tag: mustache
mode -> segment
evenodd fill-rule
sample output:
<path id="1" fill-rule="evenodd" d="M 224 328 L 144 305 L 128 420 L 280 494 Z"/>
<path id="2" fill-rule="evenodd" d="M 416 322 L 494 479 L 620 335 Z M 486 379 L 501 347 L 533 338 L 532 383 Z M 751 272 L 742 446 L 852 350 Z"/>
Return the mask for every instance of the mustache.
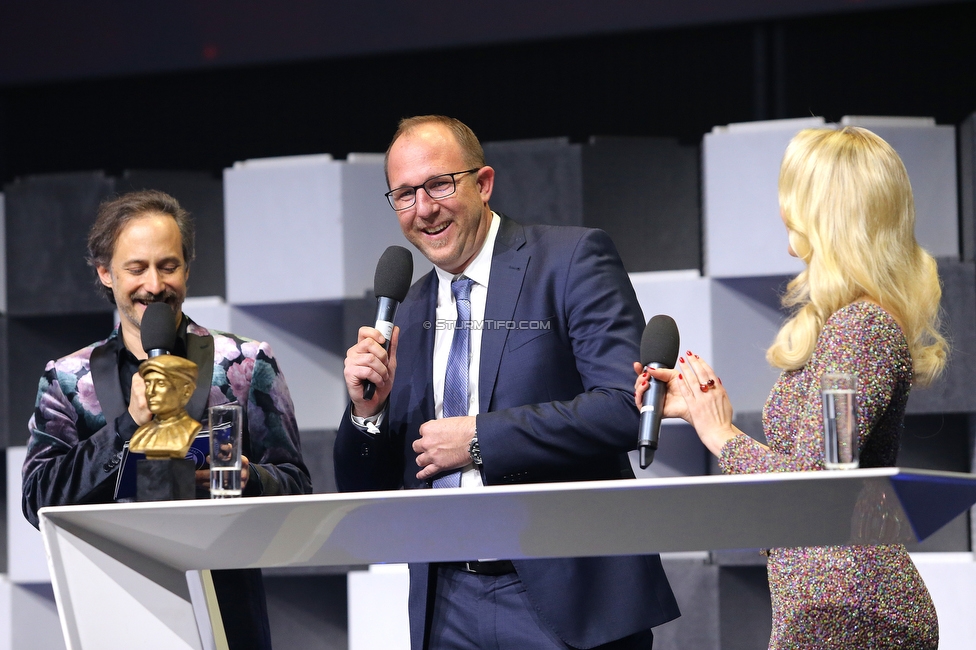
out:
<path id="1" fill-rule="evenodd" d="M 130 296 L 131 302 L 141 302 L 146 304 L 150 304 L 159 302 L 168 304 L 172 307 L 178 302 L 179 298 L 178 294 L 170 290 L 165 290 L 157 294 L 145 293 L 137 293 Z"/>

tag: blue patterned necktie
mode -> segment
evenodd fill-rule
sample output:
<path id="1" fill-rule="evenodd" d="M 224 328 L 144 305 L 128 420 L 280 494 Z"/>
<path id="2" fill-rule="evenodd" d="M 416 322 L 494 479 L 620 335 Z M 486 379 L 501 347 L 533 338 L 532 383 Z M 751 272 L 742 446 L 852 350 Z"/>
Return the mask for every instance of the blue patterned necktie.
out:
<path id="1" fill-rule="evenodd" d="M 469 394 L 470 326 L 471 310 L 470 293 L 473 280 L 463 276 L 452 282 L 451 288 L 455 299 L 457 310 L 457 318 L 453 332 L 453 337 L 448 357 L 443 396 L 443 417 L 468 416 Z M 460 487 L 461 470 L 455 470 L 438 477 L 431 483 L 434 488 Z"/>

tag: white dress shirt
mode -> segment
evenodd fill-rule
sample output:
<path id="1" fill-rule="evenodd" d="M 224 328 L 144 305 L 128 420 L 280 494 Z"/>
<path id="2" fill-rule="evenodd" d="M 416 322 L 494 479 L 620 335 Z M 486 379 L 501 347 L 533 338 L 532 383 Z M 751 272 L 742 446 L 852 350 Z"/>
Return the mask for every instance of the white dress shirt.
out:
<path id="1" fill-rule="evenodd" d="M 460 275 L 473 280 L 470 296 L 471 307 L 470 352 L 468 379 L 468 415 L 474 416 L 480 413 L 478 388 L 482 334 L 494 244 L 500 224 L 500 217 L 492 212 L 492 219 L 486 239 L 481 249 Z M 433 386 L 435 419 L 443 418 L 443 397 L 448 358 L 453 336 L 453 328 L 457 318 L 457 310 L 451 287 L 452 282 L 458 277 L 435 266 L 438 282 L 433 359 Z M 461 487 L 483 486 L 480 470 L 470 463 L 462 470 Z"/>
<path id="2" fill-rule="evenodd" d="M 470 341 L 469 379 L 468 390 L 469 399 L 467 414 L 475 417 L 480 411 L 478 390 L 482 333 L 494 244 L 500 224 L 500 219 L 494 211 L 488 233 L 482 248 L 460 275 L 473 279 L 470 296 L 472 326 L 469 331 Z M 448 357 L 453 337 L 453 330 L 457 317 L 457 310 L 450 284 L 458 277 L 434 266 L 438 282 L 434 329 L 433 373 L 432 384 L 436 419 L 443 418 L 443 397 Z M 372 435 L 379 432 L 379 425 L 385 417 L 386 408 L 371 418 L 351 417 L 353 424 Z M 480 470 L 470 462 L 466 467 L 462 468 L 461 487 L 484 486 Z"/>

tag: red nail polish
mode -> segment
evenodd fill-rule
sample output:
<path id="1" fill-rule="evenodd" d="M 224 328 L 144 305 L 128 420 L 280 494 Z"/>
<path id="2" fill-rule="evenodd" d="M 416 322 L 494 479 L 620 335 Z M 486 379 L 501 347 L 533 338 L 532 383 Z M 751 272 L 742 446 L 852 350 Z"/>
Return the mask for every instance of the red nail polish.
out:
<path id="1" fill-rule="evenodd" d="M 649 383 L 646 380 L 642 382 L 642 386 L 645 386 Z"/>
<path id="2" fill-rule="evenodd" d="M 681 375 L 680 372 L 678 378 L 681 379 L 683 379 L 682 373 Z"/>
<path id="3" fill-rule="evenodd" d="M 687 350 L 686 353 L 687 356 L 693 356 L 693 353 L 689 350 Z"/>
<path id="4" fill-rule="evenodd" d="M 719 378 L 717 378 L 718 382 L 721 386 L 722 383 L 722 380 Z"/>
<path id="5" fill-rule="evenodd" d="M 683 364 L 685 363 L 685 361 L 683 357 L 679 357 L 679 362 Z"/>
<path id="6" fill-rule="evenodd" d="M 694 358 L 699 359 L 699 357 L 697 354 L 693 356 L 696 357 Z"/>

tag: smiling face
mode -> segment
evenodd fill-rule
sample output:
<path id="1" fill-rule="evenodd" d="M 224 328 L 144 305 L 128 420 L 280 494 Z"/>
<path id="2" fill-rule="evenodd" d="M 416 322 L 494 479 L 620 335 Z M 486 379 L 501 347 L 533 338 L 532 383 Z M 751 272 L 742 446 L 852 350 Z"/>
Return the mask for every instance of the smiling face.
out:
<path id="1" fill-rule="evenodd" d="M 172 308 L 177 325 L 181 317 L 181 308 L 186 296 L 188 270 L 183 256 L 181 235 L 175 220 L 167 214 L 149 213 L 132 219 L 120 231 L 115 244 L 109 268 L 98 266 L 97 271 L 102 284 L 111 289 L 120 315 L 123 338 L 127 348 L 139 358 L 146 358 L 141 343 L 140 325 L 146 306 L 152 302 L 164 302 Z"/>
<path id="2" fill-rule="evenodd" d="M 488 204 L 493 185 L 494 170 L 486 166 L 475 173 L 456 176 L 456 191 L 451 196 L 435 201 L 422 189 L 417 190 L 416 205 L 397 213 L 401 228 L 407 239 L 436 266 L 450 273 L 460 273 L 476 255 L 484 243 L 490 226 L 491 214 Z M 414 128 L 400 136 L 390 148 L 388 159 L 388 180 L 391 188 L 420 185 L 434 176 L 456 172 L 471 168 L 453 134 L 448 128 L 440 124 L 425 124 Z"/>

